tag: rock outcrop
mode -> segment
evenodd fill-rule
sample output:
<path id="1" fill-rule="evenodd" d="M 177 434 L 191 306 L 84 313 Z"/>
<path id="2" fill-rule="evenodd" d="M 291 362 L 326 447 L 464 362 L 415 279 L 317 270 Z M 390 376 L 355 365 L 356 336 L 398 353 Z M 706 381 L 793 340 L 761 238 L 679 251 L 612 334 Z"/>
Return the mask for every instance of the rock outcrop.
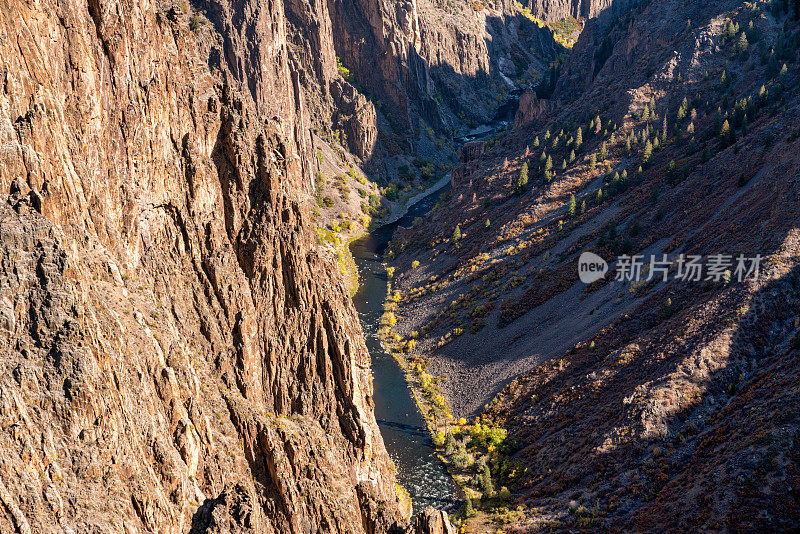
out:
<path id="1" fill-rule="evenodd" d="M 333 39 L 338 56 L 360 86 L 382 103 L 383 109 L 396 132 L 408 132 L 409 128 L 417 130 L 420 119 L 433 128 L 454 127 L 462 121 L 487 122 L 491 119 L 502 94 L 512 88 L 515 80 L 530 72 L 542 73 L 546 65 L 540 58 L 554 57 L 559 49 L 548 30 L 540 28 L 519 14 L 511 2 L 498 2 L 492 7 L 460 5 L 438 6 L 423 0 L 390 1 L 336 0 L 331 5 Z"/>
<path id="2" fill-rule="evenodd" d="M 610 15 L 618 15 L 629 7 L 636 0 L 530 0 L 523 2 L 531 11 L 533 15 L 548 22 L 555 22 L 568 17 L 579 19 L 588 19 Z"/>
<path id="3" fill-rule="evenodd" d="M 401 524 L 393 470 L 372 413 L 370 362 L 357 317 L 335 269 L 315 252 L 305 200 L 310 187 L 308 123 L 301 72 L 293 66 L 283 3 L 207 2 L 196 9 L 184 2 L 172 5 L 118 1 L 44 2 L 9 1 L 0 7 L 0 229 L 0 367 L 0 531 L 317 532 L 380 532 Z M 323 76 L 332 75 L 334 58 L 314 57 Z"/>

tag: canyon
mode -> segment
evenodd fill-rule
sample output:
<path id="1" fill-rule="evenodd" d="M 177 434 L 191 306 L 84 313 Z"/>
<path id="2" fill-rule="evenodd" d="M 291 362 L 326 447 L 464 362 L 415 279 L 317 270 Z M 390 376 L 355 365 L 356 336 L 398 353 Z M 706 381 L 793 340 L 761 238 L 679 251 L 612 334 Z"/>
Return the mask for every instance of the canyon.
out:
<path id="1" fill-rule="evenodd" d="M 800 423 L 795 415 L 800 331 L 797 303 L 799 130 L 797 93 L 800 32 L 793 2 L 640 2 L 612 20 L 588 20 L 548 94 L 524 93 L 513 130 L 464 145 L 447 200 L 392 241 L 387 261 L 393 273 L 387 339 L 406 361 L 448 465 L 472 503 L 463 516 L 468 528 L 514 532 L 598 529 L 617 531 L 754 530 L 788 531 L 797 528 Z M 730 258 L 726 273 L 689 282 L 678 280 L 680 255 Z M 588 250 L 607 263 L 609 274 L 588 284 L 579 279 L 580 256 Z M 759 277 L 737 280 L 734 271 L 736 257 L 761 257 Z M 642 277 L 632 281 L 618 276 L 625 257 L 643 257 Z M 672 262 L 664 280 L 649 262 L 667 255 Z"/>
<path id="2" fill-rule="evenodd" d="M 0 8 L 0 366 L 0 532 L 119 532 L 444 533 L 619 528 L 635 530 L 797 528 L 800 423 L 792 409 L 798 398 L 798 212 L 800 40 L 795 5 L 779 0 L 748 5 L 722 0 L 543 2 L 420 0 L 201 0 L 185 1 L 7 0 Z M 371 349 L 351 296 L 358 277 L 347 243 L 401 215 L 407 201 L 448 175 L 450 188 L 431 211 L 399 226 L 385 256 L 389 268 L 370 282 L 392 286 L 378 326 L 386 355 L 401 361 L 436 449 L 459 491 L 452 515 L 409 496 L 377 421 Z M 584 247 L 610 261 L 621 252 L 761 253 L 765 258 L 763 279 L 741 283 L 615 285 L 609 279 L 584 288 L 573 266 Z M 564 20 L 577 39 L 570 51 L 558 29 Z M 515 120 L 497 119 L 518 99 Z"/>
<path id="3" fill-rule="evenodd" d="M 7 532 L 452 532 L 446 515 L 429 508 L 412 519 L 409 498 L 397 490 L 395 471 L 374 418 L 370 359 L 353 305 L 331 255 L 315 240 L 314 179 L 322 149 L 337 148 L 343 160 L 371 169 L 393 154 L 411 157 L 419 152 L 422 116 L 438 133 L 492 116 L 498 90 L 516 78 L 544 68 L 543 60 L 557 48 L 546 30 L 534 28 L 535 46 L 518 47 L 519 27 L 529 23 L 501 4 L 469 19 L 459 11 L 438 22 L 436 7 L 418 3 L 289 1 L 89 2 L 8 2 L 0 7 L 0 166 L 2 258 L 2 381 L 0 385 L 0 530 Z M 364 85 L 348 82 L 344 62 Z"/>

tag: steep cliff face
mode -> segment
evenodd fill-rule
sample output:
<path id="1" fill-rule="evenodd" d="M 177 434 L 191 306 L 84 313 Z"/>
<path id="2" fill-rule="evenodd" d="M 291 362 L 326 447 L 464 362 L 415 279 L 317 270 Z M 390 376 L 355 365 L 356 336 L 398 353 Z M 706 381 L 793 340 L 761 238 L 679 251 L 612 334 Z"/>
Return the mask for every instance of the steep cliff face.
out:
<path id="1" fill-rule="evenodd" d="M 569 17 L 580 19 L 590 19 L 613 14 L 617 15 L 627 9 L 630 5 L 634 4 L 636 0 L 529 0 L 524 3 L 537 18 L 550 22 L 554 22 Z"/>
<path id="2" fill-rule="evenodd" d="M 418 129 L 420 119 L 433 128 L 454 128 L 463 122 L 489 122 L 503 95 L 515 87 L 515 81 L 532 73 L 540 74 L 546 66 L 547 58 L 555 56 L 558 47 L 547 30 L 540 28 L 520 15 L 509 1 L 485 5 L 440 4 L 421 0 L 367 2 L 362 0 L 332 0 L 329 8 L 332 19 L 333 39 L 337 55 L 366 93 L 380 101 L 395 132 L 408 132 L 409 128 Z"/>
<path id="3" fill-rule="evenodd" d="M 300 77 L 292 67 L 282 3 L 221 2 L 204 4 L 208 19 L 185 3 L 7 1 L 0 9 L 0 187 L 5 199 L 0 210 L 0 311 L 2 315 L 0 354 L 0 531 L 85 531 L 236 532 L 374 532 L 401 521 L 392 468 L 372 413 L 369 359 L 355 312 L 333 268 L 317 255 L 309 237 L 305 197 L 309 187 L 307 123 Z M 318 57 L 320 72 L 331 73 L 330 57 Z"/>

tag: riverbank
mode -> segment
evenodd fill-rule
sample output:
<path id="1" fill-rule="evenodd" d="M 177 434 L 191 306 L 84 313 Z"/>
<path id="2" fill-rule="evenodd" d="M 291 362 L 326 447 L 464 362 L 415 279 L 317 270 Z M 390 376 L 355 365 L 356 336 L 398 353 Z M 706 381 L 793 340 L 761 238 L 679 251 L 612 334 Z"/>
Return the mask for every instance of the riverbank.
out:
<path id="1" fill-rule="evenodd" d="M 430 505 L 452 512 L 461 507 L 460 496 L 452 478 L 439 458 L 425 419 L 419 409 L 404 369 L 383 344 L 378 332 L 386 295 L 388 278 L 383 259 L 383 252 L 397 227 L 410 225 L 414 218 L 429 210 L 438 200 L 438 188 L 426 192 L 426 196 L 408 205 L 406 214 L 387 224 L 371 226 L 371 231 L 351 243 L 350 250 L 359 271 L 359 286 L 352 300 L 359 314 L 372 362 L 373 380 L 373 396 L 376 417 L 388 452 L 397 467 L 398 482 L 408 491 L 415 510 L 419 511 Z"/>

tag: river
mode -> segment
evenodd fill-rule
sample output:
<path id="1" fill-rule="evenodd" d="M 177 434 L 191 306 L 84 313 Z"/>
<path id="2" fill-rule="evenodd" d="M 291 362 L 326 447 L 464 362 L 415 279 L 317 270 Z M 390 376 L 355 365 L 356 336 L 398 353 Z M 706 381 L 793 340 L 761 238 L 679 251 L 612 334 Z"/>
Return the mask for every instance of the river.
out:
<path id="1" fill-rule="evenodd" d="M 399 483 L 410 493 L 415 514 L 429 505 L 449 511 L 455 510 L 461 505 L 454 482 L 437 456 L 424 419 L 415 402 L 403 370 L 394 358 L 384 350 L 378 336 L 379 325 L 387 292 L 387 277 L 383 261 L 383 253 L 398 226 L 410 227 L 414 219 L 427 213 L 435 204 L 441 194 L 449 188 L 449 180 L 443 180 L 443 187 L 424 196 L 411 205 L 401 218 L 378 228 L 351 244 L 350 249 L 359 271 L 359 288 L 353 299 L 361 321 L 372 362 L 375 415 L 388 452 L 398 470 L 397 476 Z M 512 122 L 518 103 L 518 96 L 514 95 L 498 109 L 494 120 L 455 140 L 458 144 L 488 137 Z"/>
<path id="2" fill-rule="evenodd" d="M 351 251 L 359 270 L 359 288 L 353 299 L 361 321 L 372 361 L 375 413 L 387 450 L 398 470 L 397 477 L 400 484 L 410 493 L 415 513 L 430 505 L 447 510 L 454 510 L 459 504 L 455 484 L 436 454 L 423 417 L 418 409 L 402 369 L 395 359 L 383 349 L 377 334 L 386 294 L 387 277 L 382 255 L 397 226 L 409 227 L 414 219 L 430 210 L 441 194 L 449 185 L 445 187 L 426 196 L 410 207 L 405 215 L 396 221 L 380 227 L 351 244 Z"/>

